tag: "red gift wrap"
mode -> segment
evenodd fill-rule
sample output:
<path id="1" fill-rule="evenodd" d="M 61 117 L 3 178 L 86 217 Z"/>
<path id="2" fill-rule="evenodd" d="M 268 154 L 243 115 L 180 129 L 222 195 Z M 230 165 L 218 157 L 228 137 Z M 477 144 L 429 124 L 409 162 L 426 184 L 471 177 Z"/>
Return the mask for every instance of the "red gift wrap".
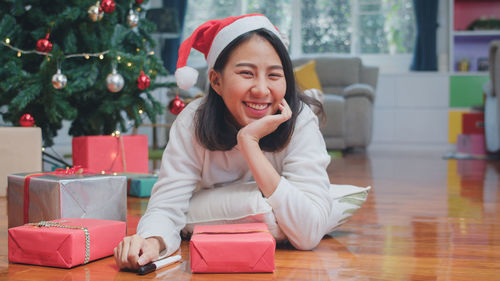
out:
<path id="1" fill-rule="evenodd" d="M 485 126 L 484 121 L 484 113 L 480 112 L 474 112 L 470 113 L 464 113 L 462 116 L 462 133 L 467 135 L 474 134 L 479 134 L 483 135 L 485 134 L 484 127 Z"/>
<path id="2" fill-rule="evenodd" d="M 125 222 L 108 220 L 76 218 L 69 218 L 64 219 L 34 223 L 8 229 L 8 262 L 58 267 L 69 268 L 98 259 L 112 255 L 114 249 L 125 236 L 126 228 Z"/>
<path id="3" fill-rule="evenodd" d="M 275 267 L 274 262 L 274 256 L 276 244 L 265 223 L 250 223 L 248 224 L 203 225 L 195 226 L 193 232 L 190 243 L 190 255 L 191 271 L 194 273 L 239 273 L 262 272 L 274 272 Z"/>
<path id="4" fill-rule="evenodd" d="M 72 138 L 72 155 L 73 165 L 77 165 L 91 170 L 113 172 L 148 173 L 148 140 L 146 135 L 136 135 L 114 136 L 84 136 Z"/>

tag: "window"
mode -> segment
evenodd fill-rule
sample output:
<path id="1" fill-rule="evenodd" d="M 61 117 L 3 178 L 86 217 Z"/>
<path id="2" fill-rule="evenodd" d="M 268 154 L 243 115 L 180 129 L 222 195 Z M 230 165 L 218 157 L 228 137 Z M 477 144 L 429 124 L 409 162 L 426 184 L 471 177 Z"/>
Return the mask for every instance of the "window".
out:
<path id="1" fill-rule="evenodd" d="M 290 40 L 290 49 L 292 57 L 310 54 L 335 54 L 379 56 L 412 54 L 413 50 L 415 31 L 415 24 L 412 0 L 278 0 L 274 1 L 258 0 L 189 0 L 185 21 L 184 39 L 197 27 L 206 20 L 256 12 L 266 15 Z M 196 55 L 201 61 L 202 55 Z"/>

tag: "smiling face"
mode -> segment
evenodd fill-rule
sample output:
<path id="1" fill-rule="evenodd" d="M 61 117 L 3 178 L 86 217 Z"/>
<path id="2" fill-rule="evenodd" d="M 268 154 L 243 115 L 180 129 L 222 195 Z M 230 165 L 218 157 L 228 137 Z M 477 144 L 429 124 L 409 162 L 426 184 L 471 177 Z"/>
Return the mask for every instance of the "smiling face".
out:
<path id="1" fill-rule="evenodd" d="M 233 50 L 225 66 L 221 72 L 211 69 L 209 74 L 211 86 L 222 98 L 227 108 L 240 127 L 245 126 L 250 123 L 267 115 L 271 115 L 277 112 L 279 104 L 284 97 L 286 92 L 286 81 L 281 60 L 274 48 L 267 40 L 257 35 L 253 35 L 250 39 L 244 42 Z"/>

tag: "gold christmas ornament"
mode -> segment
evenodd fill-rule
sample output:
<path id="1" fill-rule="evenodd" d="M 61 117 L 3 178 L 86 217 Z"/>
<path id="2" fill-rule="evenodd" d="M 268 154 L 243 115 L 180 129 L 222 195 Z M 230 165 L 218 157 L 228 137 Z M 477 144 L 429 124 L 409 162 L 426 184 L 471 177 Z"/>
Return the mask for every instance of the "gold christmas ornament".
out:
<path id="1" fill-rule="evenodd" d="M 98 0 L 96 4 L 91 6 L 88 10 L 88 14 L 90 19 L 94 22 L 100 21 L 103 17 L 103 15 L 104 13 L 100 7 L 100 4 Z"/>

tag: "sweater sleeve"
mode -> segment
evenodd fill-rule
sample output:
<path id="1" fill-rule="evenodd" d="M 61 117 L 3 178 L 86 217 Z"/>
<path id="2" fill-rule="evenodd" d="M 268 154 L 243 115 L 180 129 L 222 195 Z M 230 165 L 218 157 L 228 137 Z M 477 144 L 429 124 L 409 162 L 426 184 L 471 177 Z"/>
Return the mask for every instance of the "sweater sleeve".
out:
<path id="1" fill-rule="evenodd" d="M 280 181 L 276 190 L 267 200 L 272 207 L 278 224 L 294 247 L 303 250 L 311 249 L 317 246 L 327 230 L 331 206 L 328 195 L 330 183 L 326 169 L 330 161 L 323 138 L 318 126 L 318 119 L 306 105 L 299 116 L 290 142 L 285 151 L 285 155 L 283 159 L 283 168 Z"/>
<path id="2" fill-rule="evenodd" d="M 163 153 L 161 166 L 158 179 L 152 190 L 151 196 L 145 213 L 138 224 L 137 233 L 145 238 L 156 236 L 162 238 L 167 250 L 160 255 L 170 255 L 178 249 L 181 241 L 180 232 L 186 223 L 186 215 L 189 205 L 189 201 L 196 186 L 200 180 L 203 152 L 195 138 L 192 123 L 194 112 L 193 108 L 186 107 L 173 124 L 170 130 L 169 141 Z"/>

